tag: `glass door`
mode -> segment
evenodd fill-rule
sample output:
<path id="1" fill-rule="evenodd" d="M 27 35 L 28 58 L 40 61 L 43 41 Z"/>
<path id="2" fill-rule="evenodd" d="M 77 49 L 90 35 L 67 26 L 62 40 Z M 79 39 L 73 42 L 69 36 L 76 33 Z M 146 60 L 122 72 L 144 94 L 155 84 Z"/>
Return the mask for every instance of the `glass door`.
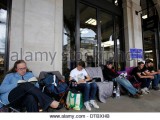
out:
<path id="1" fill-rule="evenodd" d="M 80 56 L 81 60 L 85 61 L 86 65 L 86 66 L 90 67 L 88 66 L 98 66 L 99 54 L 98 56 L 99 50 L 98 52 L 97 35 L 97 26 L 96 9 L 87 5 L 83 4 L 80 3 L 80 29 L 79 27 L 80 35 Z"/>
<path id="2" fill-rule="evenodd" d="M 115 45 L 114 41 L 113 36 L 114 38 L 113 29 L 114 24 L 112 15 L 102 11 L 100 11 L 100 17 L 101 33 L 101 50 L 102 56 L 101 54 L 102 60 L 102 64 L 106 64 L 104 63 L 109 60 L 114 61 L 114 43 Z"/>
<path id="3" fill-rule="evenodd" d="M 117 16 L 102 10 L 102 9 L 95 7 L 90 6 L 82 3 L 80 3 L 79 8 L 79 14 L 80 12 L 79 18 L 79 22 L 80 26 L 76 28 L 79 29 L 80 39 L 79 37 L 80 45 L 77 47 L 79 47 L 80 59 L 84 61 L 85 61 L 87 67 L 90 67 L 103 65 L 109 60 L 115 63 L 115 68 L 120 70 L 122 68 L 121 59 L 121 49 L 120 42 L 121 38 L 120 25 L 121 27 L 120 21 L 121 23 L 120 17 Z"/>
<path id="4" fill-rule="evenodd" d="M 8 15 L 7 6 L 7 0 L 5 1 L 0 0 L 0 83 L 3 78 L 4 74 L 4 73 L 6 69 L 6 61 L 7 63 L 6 58 L 7 51 L 6 53 L 6 51 L 7 47 L 6 49 L 7 43 L 7 36 L 6 38 L 7 34 L 6 36 L 7 32 L 6 33 L 7 29 L 7 23 L 8 25 L 7 20 L 7 13 Z"/>
<path id="5" fill-rule="evenodd" d="M 155 66 L 157 69 L 156 60 L 157 60 L 156 55 L 157 57 L 156 53 L 157 53 L 156 49 L 157 47 L 155 41 L 156 43 L 155 38 L 155 30 L 154 29 L 152 30 L 148 30 L 143 32 L 143 41 L 144 53 L 144 57 L 145 59 L 149 59 L 153 60 Z"/>
<path id="6" fill-rule="evenodd" d="M 121 28 L 121 17 L 117 17 L 122 15 L 119 9 L 108 2 L 106 2 L 102 3 L 102 0 L 100 1 L 97 0 L 98 4 L 93 4 L 91 0 L 88 0 L 85 2 L 81 0 L 73 0 L 67 1 L 69 0 L 64 0 L 64 38 L 63 43 L 64 41 L 63 48 L 63 68 L 70 68 L 70 70 L 76 67 L 76 63 L 80 60 L 81 60 L 85 61 L 86 65 L 86 67 L 96 67 L 106 63 L 106 61 L 111 60 L 116 63 L 115 65 L 116 69 L 118 65 L 121 66 L 121 62 L 119 58 L 120 54 L 119 54 L 123 47 L 120 44 L 122 36 Z M 104 8 L 104 3 L 108 6 L 112 6 L 112 8 L 110 12 L 109 11 L 105 6 Z M 111 1 L 114 3 L 116 2 Z"/>

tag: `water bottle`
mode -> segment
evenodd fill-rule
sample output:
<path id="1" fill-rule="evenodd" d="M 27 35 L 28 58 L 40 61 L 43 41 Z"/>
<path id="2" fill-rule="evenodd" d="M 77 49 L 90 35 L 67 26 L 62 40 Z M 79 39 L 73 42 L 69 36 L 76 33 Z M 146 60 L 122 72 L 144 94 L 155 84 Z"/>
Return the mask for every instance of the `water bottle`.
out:
<path id="1" fill-rule="evenodd" d="M 115 98 L 116 96 L 116 88 L 115 85 L 113 89 L 113 93 L 112 97 Z"/>
<path id="2" fill-rule="evenodd" d="M 117 85 L 116 98 L 120 98 L 120 90 L 119 85 Z"/>

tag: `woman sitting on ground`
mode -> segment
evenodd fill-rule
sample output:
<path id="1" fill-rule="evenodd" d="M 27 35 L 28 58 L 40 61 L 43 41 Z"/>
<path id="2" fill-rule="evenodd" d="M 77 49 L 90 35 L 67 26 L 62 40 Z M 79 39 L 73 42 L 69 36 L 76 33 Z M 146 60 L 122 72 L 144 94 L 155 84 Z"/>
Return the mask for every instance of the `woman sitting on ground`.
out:
<path id="1" fill-rule="evenodd" d="M 18 83 L 19 80 L 23 80 L 27 81 L 35 75 L 31 74 L 33 73 L 28 71 L 26 63 L 24 60 L 19 60 L 15 62 L 14 66 L 5 77 L 0 87 L 0 96 L 3 103 L 7 105 L 8 104 L 9 104 L 14 108 L 20 108 L 25 107 L 28 113 L 29 112 L 39 112 L 39 109 L 38 102 L 44 111 L 49 107 L 53 108 L 57 108 L 59 104 L 60 103 L 56 101 L 51 98 L 42 92 L 40 89 L 30 82 Z"/>

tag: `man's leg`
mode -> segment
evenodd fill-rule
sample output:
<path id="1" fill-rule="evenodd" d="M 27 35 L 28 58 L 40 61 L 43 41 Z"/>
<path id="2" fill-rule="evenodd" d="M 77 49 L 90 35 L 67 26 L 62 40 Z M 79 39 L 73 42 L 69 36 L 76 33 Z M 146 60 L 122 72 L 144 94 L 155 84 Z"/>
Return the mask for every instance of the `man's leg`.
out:
<path id="1" fill-rule="evenodd" d="M 94 83 L 90 83 L 90 88 L 91 86 L 90 93 L 90 100 L 95 100 L 95 98 L 97 90 L 97 84 L 93 82 Z"/>
<path id="2" fill-rule="evenodd" d="M 149 88 L 151 81 L 151 79 L 147 78 L 142 78 L 139 80 L 141 83 L 141 88 L 145 88 L 145 87 Z"/>
<path id="3" fill-rule="evenodd" d="M 158 85 L 160 80 L 160 75 L 159 74 L 155 74 L 157 75 L 154 75 L 154 78 L 152 82 L 152 88 L 156 90 L 160 90 L 159 89 Z"/>
<path id="4" fill-rule="evenodd" d="M 139 91 L 135 88 L 134 88 L 132 84 L 126 79 L 121 78 L 117 77 L 116 79 L 117 83 L 118 83 L 128 90 L 132 95 L 134 95 Z"/>
<path id="5" fill-rule="evenodd" d="M 89 97 L 90 89 L 90 85 L 87 83 L 82 83 L 77 85 L 77 89 L 81 91 L 83 95 L 84 99 L 84 103 L 85 102 L 89 101 Z"/>
<path id="6" fill-rule="evenodd" d="M 90 89 L 90 85 L 87 83 L 82 83 L 77 85 L 77 89 L 81 91 L 83 95 L 84 99 L 83 97 L 84 101 L 84 104 L 87 110 L 90 111 L 91 111 L 91 108 L 89 104 L 89 97 Z"/>

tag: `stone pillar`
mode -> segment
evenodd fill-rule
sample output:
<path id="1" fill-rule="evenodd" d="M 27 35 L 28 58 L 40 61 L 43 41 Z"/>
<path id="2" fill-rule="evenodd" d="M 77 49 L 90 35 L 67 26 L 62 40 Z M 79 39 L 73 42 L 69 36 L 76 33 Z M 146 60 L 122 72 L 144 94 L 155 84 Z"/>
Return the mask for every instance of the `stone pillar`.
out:
<path id="1" fill-rule="evenodd" d="M 125 47 L 126 55 L 128 55 L 128 57 L 126 61 L 126 67 L 133 66 L 137 65 L 137 60 L 130 60 L 129 58 L 129 54 L 126 54 L 129 52 L 130 48 L 134 48 L 143 49 L 142 40 L 142 34 L 141 21 L 141 17 L 140 13 L 136 14 L 135 11 L 140 11 L 141 9 L 140 4 L 140 0 L 123 0 L 123 7 L 124 21 L 124 25 L 125 41 Z"/>
<path id="2" fill-rule="evenodd" d="M 18 59 L 23 59 L 27 62 L 29 69 L 31 69 L 36 76 L 38 76 L 41 70 L 42 71 L 52 71 L 54 70 L 62 72 L 62 38 L 63 32 L 62 34 L 63 28 L 63 0 L 13 0 L 12 3 L 11 29 L 10 44 L 10 63 L 9 61 L 10 68 L 12 67 L 14 62 Z"/>

